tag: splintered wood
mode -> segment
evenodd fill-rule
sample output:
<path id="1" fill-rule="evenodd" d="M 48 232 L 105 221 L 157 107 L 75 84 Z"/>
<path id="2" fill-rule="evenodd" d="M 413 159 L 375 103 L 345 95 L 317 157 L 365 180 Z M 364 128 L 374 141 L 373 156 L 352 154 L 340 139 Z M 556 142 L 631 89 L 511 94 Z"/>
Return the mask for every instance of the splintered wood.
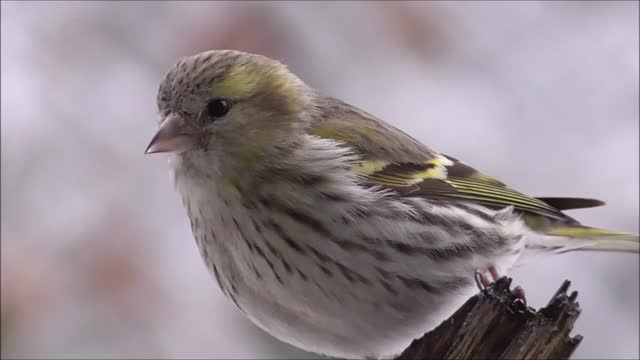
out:
<path id="1" fill-rule="evenodd" d="M 527 306 L 510 291 L 511 279 L 504 277 L 471 298 L 449 318 L 436 328 L 411 344 L 396 360 L 449 359 L 568 359 L 582 340 L 582 336 L 571 337 L 570 333 L 581 311 L 576 301 L 577 292 L 567 293 L 570 285 L 570 281 L 565 281 L 546 306 L 537 311 Z"/>

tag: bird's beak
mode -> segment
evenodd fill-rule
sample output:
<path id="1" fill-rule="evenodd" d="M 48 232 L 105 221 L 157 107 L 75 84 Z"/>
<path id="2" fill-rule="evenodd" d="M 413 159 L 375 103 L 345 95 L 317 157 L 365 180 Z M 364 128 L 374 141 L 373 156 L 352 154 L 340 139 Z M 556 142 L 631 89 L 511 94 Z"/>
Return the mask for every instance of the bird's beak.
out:
<path id="1" fill-rule="evenodd" d="M 147 148 L 144 154 L 161 153 L 178 153 L 192 149 L 197 145 L 198 133 L 197 129 L 187 123 L 183 117 L 178 114 L 172 113 L 166 117 L 160 128 L 152 139 Z"/>

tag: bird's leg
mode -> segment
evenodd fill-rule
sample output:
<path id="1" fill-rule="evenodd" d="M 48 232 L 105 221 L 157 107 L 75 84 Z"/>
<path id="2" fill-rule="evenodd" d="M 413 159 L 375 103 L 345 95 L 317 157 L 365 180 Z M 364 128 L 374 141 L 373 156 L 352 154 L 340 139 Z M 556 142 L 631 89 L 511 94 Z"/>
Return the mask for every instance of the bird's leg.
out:
<path id="1" fill-rule="evenodd" d="M 474 274 L 474 278 L 477 286 L 480 291 L 484 290 L 486 288 L 491 285 L 491 283 L 486 276 L 486 275 L 478 270 L 476 270 Z"/>
<path id="2" fill-rule="evenodd" d="M 489 272 L 493 281 L 491 282 L 493 282 L 497 281 L 500 277 L 495 267 L 495 266 L 491 265 L 488 269 Z"/>
<path id="3" fill-rule="evenodd" d="M 477 287 L 481 290 L 483 290 L 492 284 L 500 278 L 499 274 L 495 267 L 496 266 L 491 265 L 488 269 L 492 281 L 488 280 L 486 275 L 479 271 L 476 271 L 474 275 Z M 524 290 L 521 286 L 515 286 L 511 293 L 517 298 L 515 299 L 522 301 L 526 305 L 527 303 Z"/>
<path id="4" fill-rule="evenodd" d="M 499 276 L 494 266 L 490 266 L 488 269 L 492 280 L 489 280 L 485 273 L 478 270 L 475 271 L 474 276 L 475 281 L 478 288 L 481 291 L 488 287 L 499 278 Z"/>

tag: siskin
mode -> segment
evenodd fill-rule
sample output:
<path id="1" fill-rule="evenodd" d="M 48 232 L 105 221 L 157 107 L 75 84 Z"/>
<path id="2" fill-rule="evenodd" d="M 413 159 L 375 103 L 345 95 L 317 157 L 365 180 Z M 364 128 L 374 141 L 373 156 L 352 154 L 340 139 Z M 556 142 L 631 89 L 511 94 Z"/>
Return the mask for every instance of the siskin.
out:
<path id="1" fill-rule="evenodd" d="M 186 57 L 172 67 L 160 84 L 157 103 L 161 119 L 159 129 L 145 153 L 168 153 L 174 182 L 190 219 L 193 234 L 204 261 L 225 295 L 253 322 L 277 338 L 308 351 L 345 358 L 389 357 L 400 353 L 414 339 L 438 325 L 476 292 L 474 273 L 504 274 L 528 257 L 580 250 L 639 252 L 638 236 L 587 227 L 565 214 L 563 210 L 598 206 L 604 203 L 591 199 L 530 197 L 452 157 L 439 153 L 372 115 L 311 88 L 278 62 L 265 57 L 231 50 L 217 50 Z"/>

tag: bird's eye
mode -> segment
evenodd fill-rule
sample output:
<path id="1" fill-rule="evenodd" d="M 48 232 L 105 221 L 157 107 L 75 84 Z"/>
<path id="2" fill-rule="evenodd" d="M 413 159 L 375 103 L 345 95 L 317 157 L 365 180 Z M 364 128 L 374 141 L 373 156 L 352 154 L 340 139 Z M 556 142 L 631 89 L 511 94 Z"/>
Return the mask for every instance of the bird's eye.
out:
<path id="1" fill-rule="evenodd" d="M 207 114 L 212 118 L 219 118 L 227 114 L 231 107 L 231 103 L 229 101 L 220 99 L 210 101 L 207 105 Z"/>

